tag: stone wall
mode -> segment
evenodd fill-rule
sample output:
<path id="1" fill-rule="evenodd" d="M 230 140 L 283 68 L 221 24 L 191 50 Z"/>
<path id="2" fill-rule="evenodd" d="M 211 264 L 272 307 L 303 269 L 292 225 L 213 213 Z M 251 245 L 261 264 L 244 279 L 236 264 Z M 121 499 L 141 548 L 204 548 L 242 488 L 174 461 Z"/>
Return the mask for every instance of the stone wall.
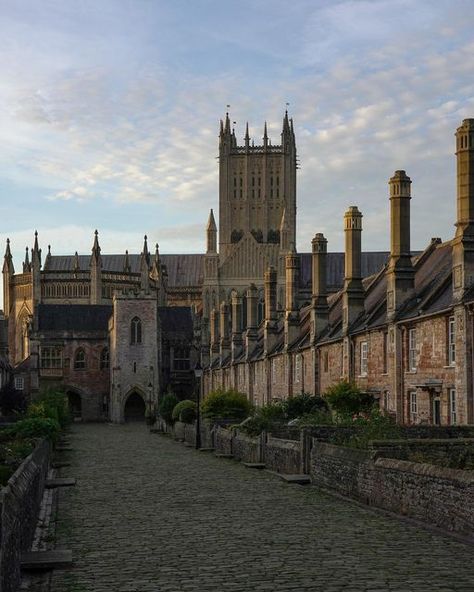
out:
<path id="1" fill-rule="evenodd" d="M 312 483 L 349 496 L 371 505 L 427 522 L 444 530 L 458 533 L 474 541 L 474 472 L 437 467 L 432 465 L 387 458 L 376 458 L 377 452 L 352 449 L 314 441 L 311 454 L 310 471 Z"/>
<path id="2" fill-rule="evenodd" d="M 232 454 L 232 442 L 234 435 L 234 430 L 224 428 L 220 426 L 214 426 L 214 443 L 216 452 L 224 454 Z"/>
<path id="3" fill-rule="evenodd" d="M 1 592 L 15 592 L 20 582 L 20 563 L 21 553 L 28 550 L 31 546 L 48 471 L 51 449 L 48 441 L 42 440 L 20 466 L 1 491 L 0 496 L 0 588 Z"/>
<path id="4" fill-rule="evenodd" d="M 377 452 L 377 457 L 381 457 L 425 463 L 457 469 L 474 470 L 474 439 L 460 439 L 416 439 L 394 440 L 374 441 L 370 443 L 370 449 Z"/>
<path id="5" fill-rule="evenodd" d="M 299 474 L 301 465 L 301 454 L 299 441 L 289 440 L 285 440 L 271 436 L 267 436 L 263 451 L 263 460 L 267 469 L 286 474 Z"/>
<path id="6" fill-rule="evenodd" d="M 262 438 L 260 437 L 253 438 L 238 431 L 235 432 L 232 444 L 232 451 L 235 459 L 239 461 L 255 463 L 262 462 Z"/>

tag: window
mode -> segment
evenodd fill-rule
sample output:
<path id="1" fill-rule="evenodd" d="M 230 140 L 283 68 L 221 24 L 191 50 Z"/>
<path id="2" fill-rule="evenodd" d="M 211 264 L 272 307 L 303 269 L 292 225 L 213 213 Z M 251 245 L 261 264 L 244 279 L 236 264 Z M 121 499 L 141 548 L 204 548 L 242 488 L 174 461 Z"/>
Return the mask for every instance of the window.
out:
<path id="1" fill-rule="evenodd" d="M 364 341 L 360 343 L 360 375 L 363 376 L 367 376 L 368 368 L 368 342 Z"/>
<path id="2" fill-rule="evenodd" d="M 385 411 L 389 411 L 390 409 L 390 393 L 389 391 L 385 391 L 384 394 L 384 409 Z"/>
<path id="3" fill-rule="evenodd" d="M 274 384 L 276 384 L 277 380 L 277 361 L 275 358 L 271 360 L 271 364 L 272 382 Z"/>
<path id="4" fill-rule="evenodd" d="M 81 348 L 76 351 L 74 359 L 74 369 L 77 370 L 81 370 L 86 368 L 86 358 L 85 351 Z"/>
<path id="5" fill-rule="evenodd" d="M 328 351 L 325 351 L 324 354 L 324 372 L 328 372 L 329 362 L 329 360 Z"/>
<path id="6" fill-rule="evenodd" d="M 416 371 L 417 367 L 417 362 L 416 339 L 416 329 L 414 328 L 409 330 L 408 335 L 408 367 L 409 371 Z"/>
<path id="7" fill-rule="evenodd" d="M 138 317 L 134 317 L 131 322 L 131 344 L 140 344 L 142 341 L 142 326 L 141 321 Z"/>
<path id="8" fill-rule="evenodd" d="M 294 383 L 299 383 L 301 379 L 302 354 L 297 354 L 295 357 L 294 379 Z"/>
<path id="9" fill-rule="evenodd" d="M 58 368 L 62 368 L 62 351 L 60 347 L 41 347 L 40 358 L 41 368 L 45 369 Z"/>
<path id="10" fill-rule="evenodd" d="M 173 367 L 175 371 L 186 371 L 190 369 L 190 352 L 189 348 L 185 347 L 175 347 L 173 353 Z"/>
<path id="11" fill-rule="evenodd" d="M 100 361 L 100 370 L 109 368 L 109 349 L 107 348 L 103 348 L 101 352 Z"/>
<path id="12" fill-rule="evenodd" d="M 24 389 L 24 378 L 20 376 L 15 376 L 14 383 L 14 388 L 19 391 L 23 391 Z"/>
<path id="13" fill-rule="evenodd" d="M 411 419 L 412 421 L 416 420 L 418 412 L 417 403 L 417 392 L 415 391 L 410 391 L 409 395 L 410 399 L 410 413 Z"/>
<path id="14" fill-rule="evenodd" d="M 448 365 L 455 365 L 455 320 L 454 316 L 448 318 Z"/>
<path id="15" fill-rule="evenodd" d="M 449 391 L 449 398 L 450 420 L 450 424 L 454 426 L 457 422 L 457 416 L 456 393 L 456 389 L 454 388 L 450 388 Z"/>

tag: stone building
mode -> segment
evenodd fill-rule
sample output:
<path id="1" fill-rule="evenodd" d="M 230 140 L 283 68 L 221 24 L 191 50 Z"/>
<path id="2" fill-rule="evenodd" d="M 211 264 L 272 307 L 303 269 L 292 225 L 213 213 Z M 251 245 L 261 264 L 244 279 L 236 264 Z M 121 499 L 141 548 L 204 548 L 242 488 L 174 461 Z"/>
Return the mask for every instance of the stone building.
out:
<path id="1" fill-rule="evenodd" d="M 234 387 L 247 393 L 254 403 L 259 404 L 305 392 L 323 394 L 329 386 L 343 379 L 354 381 L 365 391 L 373 394 L 382 408 L 396 416 L 400 423 L 458 424 L 474 422 L 473 380 L 474 284 L 474 119 L 463 120 L 456 133 L 457 179 L 457 210 L 456 233 L 453 239 L 443 243 L 440 239 L 432 239 L 422 253 L 412 253 L 410 243 L 410 216 L 411 180 L 404 171 L 396 171 L 389 181 L 391 248 L 388 261 L 372 274 L 364 274 L 362 249 L 362 213 L 353 205 L 344 214 L 345 250 L 344 284 L 340 290 L 332 293 L 328 288 L 328 266 L 327 239 L 321 234 L 316 234 L 312 242 L 312 302 L 301 304 L 301 259 L 291 245 L 285 252 L 285 311 L 278 310 L 278 272 L 275 266 L 269 266 L 264 273 L 264 319 L 258 323 L 256 286 L 250 285 L 246 292 L 246 323 L 240 324 L 233 319 L 241 317 L 239 298 L 223 303 L 211 313 L 211 355 L 204 381 L 206 393 L 218 386 Z M 233 322 L 229 332 L 229 309 Z"/>

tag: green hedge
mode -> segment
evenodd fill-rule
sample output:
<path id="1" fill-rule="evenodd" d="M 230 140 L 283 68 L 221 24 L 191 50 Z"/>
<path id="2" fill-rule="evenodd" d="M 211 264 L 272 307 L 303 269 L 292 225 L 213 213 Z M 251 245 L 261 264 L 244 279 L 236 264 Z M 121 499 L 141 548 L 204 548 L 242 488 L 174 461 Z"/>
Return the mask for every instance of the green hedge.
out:
<path id="1" fill-rule="evenodd" d="M 246 395 L 233 389 L 223 390 L 225 389 L 218 389 L 215 391 L 211 392 L 206 396 L 201 405 L 201 410 L 204 417 L 212 420 L 219 419 L 229 419 L 242 420 L 246 418 L 252 410 L 252 406 L 248 400 Z"/>

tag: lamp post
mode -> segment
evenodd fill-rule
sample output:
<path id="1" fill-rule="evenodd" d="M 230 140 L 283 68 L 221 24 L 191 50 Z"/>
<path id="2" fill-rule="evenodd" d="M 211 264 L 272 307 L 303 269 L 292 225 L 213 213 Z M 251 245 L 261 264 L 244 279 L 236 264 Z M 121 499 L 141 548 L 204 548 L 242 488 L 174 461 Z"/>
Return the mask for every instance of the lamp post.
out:
<path id="1" fill-rule="evenodd" d="M 197 393 L 196 391 L 197 409 L 196 424 L 196 428 L 195 449 L 197 450 L 201 448 L 200 419 L 200 404 L 201 390 L 201 386 L 203 371 L 202 367 L 198 361 L 194 369 L 194 374 L 196 381 L 196 385 Z"/>

